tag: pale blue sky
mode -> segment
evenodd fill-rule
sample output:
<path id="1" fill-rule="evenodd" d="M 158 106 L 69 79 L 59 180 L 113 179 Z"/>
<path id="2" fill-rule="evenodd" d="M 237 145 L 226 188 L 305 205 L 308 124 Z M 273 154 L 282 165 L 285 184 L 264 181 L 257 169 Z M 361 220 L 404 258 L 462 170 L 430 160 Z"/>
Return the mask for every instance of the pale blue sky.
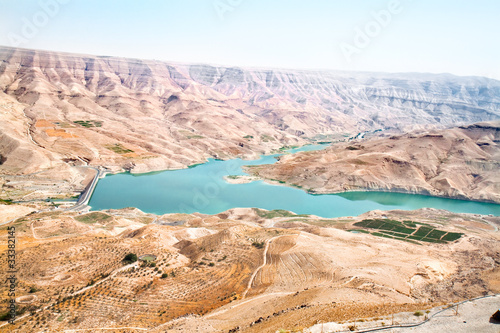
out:
<path id="1" fill-rule="evenodd" d="M 193 63 L 207 63 L 253 67 L 264 67 L 354 70 L 396 72 L 445 72 L 461 75 L 478 75 L 500 79 L 500 1 L 492 0 L 248 0 L 0 0 L 0 45 L 102 55 L 108 55 Z M 399 3 L 382 28 L 374 17 L 373 12 L 387 11 Z M 363 40 L 358 31 L 367 32 L 372 36 Z"/>

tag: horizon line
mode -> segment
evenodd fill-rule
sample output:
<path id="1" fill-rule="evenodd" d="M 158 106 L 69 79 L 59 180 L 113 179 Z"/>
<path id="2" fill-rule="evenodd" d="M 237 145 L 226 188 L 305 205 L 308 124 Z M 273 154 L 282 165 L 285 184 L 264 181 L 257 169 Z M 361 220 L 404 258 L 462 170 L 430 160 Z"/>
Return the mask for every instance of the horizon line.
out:
<path id="1" fill-rule="evenodd" d="M 100 55 L 87 53 L 42 49 L 19 47 L 4 45 L 0 45 L 0 49 L 5 48 L 19 50 L 34 51 L 38 51 L 50 53 L 60 53 L 75 56 L 83 56 L 99 58 L 107 58 L 137 60 L 145 62 L 149 61 L 154 62 L 160 62 L 168 64 L 185 65 L 183 66 L 203 65 L 224 68 L 238 68 L 248 70 L 270 70 L 289 71 L 318 72 L 341 72 L 347 74 L 375 74 L 398 75 L 419 75 L 442 76 L 451 76 L 461 78 L 479 78 L 496 81 L 500 82 L 500 78 L 495 78 L 479 75 L 461 75 L 448 72 L 442 72 L 438 73 L 434 72 L 417 72 L 413 71 L 403 72 L 394 72 L 354 70 L 338 69 L 316 68 L 298 68 L 257 66 L 235 65 L 231 65 L 218 63 L 202 62 L 187 62 L 150 58 L 150 59 L 118 55 Z"/>

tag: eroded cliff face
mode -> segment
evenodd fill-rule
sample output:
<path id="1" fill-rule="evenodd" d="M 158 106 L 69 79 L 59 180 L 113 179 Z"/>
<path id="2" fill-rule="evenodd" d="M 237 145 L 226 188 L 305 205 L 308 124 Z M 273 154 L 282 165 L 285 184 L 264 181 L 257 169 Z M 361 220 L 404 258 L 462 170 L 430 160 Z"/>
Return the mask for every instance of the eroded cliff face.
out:
<path id="1" fill-rule="evenodd" d="M 277 164 L 248 167 L 249 172 L 264 178 L 278 180 L 297 185 L 316 193 L 331 193 L 358 190 L 395 191 L 494 202 L 500 202 L 500 149 L 500 121 L 475 124 L 453 129 L 411 134 L 346 143 L 335 144 L 323 151 L 310 152 L 281 157 Z"/>
<path id="2" fill-rule="evenodd" d="M 301 145 L 315 140 L 334 141 L 359 132 L 381 129 L 402 131 L 497 119 L 500 115 L 500 82 L 484 78 L 458 77 L 447 75 L 353 73 L 322 71 L 265 70 L 178 64 L 111 57 L 102 57 L 0 47 L 0 106 L 2 113 L 0 144 L 0 173 L 12 175 L 30 174 L 49 169 L 59 175 L 75 164 L 104 165 L 116 171 L 129 170 L 135 173 L 186 167 L 191 164 L 203 162 L 208 158 L 253 158 L 286 145 Z M 71 183 L 74 175 L 62 177 Z"/>
<path id="3" fill-rule="evenodd" d="M 329 132 L 333 129 L 349 130 L 353 127 L 357 130 L 371 130 L 381 128 L 411 129 L 416 126 L 435 125 L 447 126 L 461 122 L 469 123 L 498 119 L 500 102 L 500 82 L 483 78 L 461 78 L 450 75 L 360 73 L 325 71 L 243 70 L 236 68 L 217 68 L 209 66 L 192 66 L 188 68 L 192 79 L 213 89 L 227 96 L 236 96 L 249 105 L 257 106 L 265 111 L 258 115 L 264 116 L 273 124 L 292 130 L 300 129 L 293 126 L 291 119 L 308 126 L 304 130 L 313 130 L 313 134 Z M 299 114 L 280 113 L 283 111 L 305 111 Z M 313 124 L 309 124 L 306 120 L 312 120 Z"/>
<path id="4" fill-rule="evenodd" d="M 256 157 L 257 152 L 267 152 L 287 144 L 302 144 L 307 140 L 273 127 L 260 118 L 247 115 L 217 101 L 225 96 L 191 80 L 188 86 L 181 87 L 182 77 L 178 77 L 179 85 L 171 76 L 174 68 L 165 64 L 145 63 L 134 60 L 83 57 L 34 51 L 3 49 L 1 53 L 0 82 L 6 112 L 17 118 L 24 118 L 24 129 L 18 132 L 17 140 L 30 142 L 29 132 L 35 144 L 52 153 L 56 160 L 83 160 L 95 165 L 107 165 L 113 167 L 130 167 L 136 172 L 184 167 L 191 164 L 204 161 L 208 157 L 224 158 L 238 156 Z M 16 161 L 15 151 L 6 142 L 0 154 L 7 158 L 7 165 L 3 164 L 5 171 L 23 172 L 27 163 L 19 163 L 8 168 L 8 163 Z M 30 161 L 31 167 L 42 166 L 42 161 L 34 157 Z M 10 125 L 7 121 L 3 124 L 6 132 Z M 13 109 L 20 111 L 14 114 Z"/>
<path id="5" fill-rule="evenodd" d="M 0 52 L 0 89 L 23 107 L 34 142 L 65 158 L 82 158 L 94 164 L 122 165 L 130 161 L 137 171 L 182 167 L 212 157 L 253 156 L 284 145 L 301 144 L 318 135 L 335 135 L 382 128 L 406 129 L 474 122 L 495 119 L 500 115 L 500 82 L 483 78 L 462 78 L 449 75 L 349 73 L 325 71 L 248 70 L 204 65 L 186 65 L 131 59 L 78 55 L 1 47 Z"/>

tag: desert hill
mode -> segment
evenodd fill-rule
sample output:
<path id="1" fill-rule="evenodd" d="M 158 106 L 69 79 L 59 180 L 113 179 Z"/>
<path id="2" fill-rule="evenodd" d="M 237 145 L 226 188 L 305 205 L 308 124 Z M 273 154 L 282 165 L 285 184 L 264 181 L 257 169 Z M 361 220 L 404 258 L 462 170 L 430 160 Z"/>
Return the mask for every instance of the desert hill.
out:
<path id="1" fill-rule="evenodd" d="M 282 156 L 277 164 L 248 167 L 248 171 L 263 178 L 283 181 L 291 184 L 298 185 L 315 193 L 333 193 L 357 190 L 391 191 L 422 194 L 480 201 L 500 202 L 500 175 L 498 171 L 500 167 L 500 121 L 495 121 L 450 129 L 407 134 L 381 138 L 334 144 L 326 150 Z"/>
<path id="2" fill-rule="evenodd" d="M 337 139 L 345 135 L 379 129 L 401 130 L 493 120 L 500 116 L 500 81 L 476 77 L 457 77 L 450 75 L 357 73 L 322 71 L 273 70 L 233 68 L 199 65 L 174 64 L 157 61 L 81 55 L 0 47 L 0 89 L 4 118 L 0 148 L 3 171 L 29 173 L 31 169 L 44 167 L 57 162 L 76 163 L 87 161 L 94 165 L 106 165 L 130 169 L 137 172 L 183 167 L 213 157 L 225 158 L 237 156 L 255 157 L 257 153 L 267 152 L 285 145 L 302 144 L 314 139 Z M 23 127 L 13 133 L 10 129 L 13 120 Z M 26 149 L 25 145 L 34 143 L 40 147 Z M 29 169 L 23 161 L 30 161 Z"/>
<path id="3" fill-rule="evenodd" d="M 317 141 L 342 141 L 361 133 L 383 130 L 387 133 L 471 123 L 496 119 L 500 116 L 500 81 L 478 77 L 458 77 L 450 75 L 357 73 L 320 71 L 249 69 L 202 65 L 175 64 L 158 61 L 84 55 L 0 47 L 0 172 L 3 197 L 27 200 L 72 196 L 82 191 L 96 171 L 86 168 L 76 168 L 72 166 L 104 166 L 114 171 L 129 170 L 136 173 L 181 168 L 213 158 L 256 158 L 258 154 L 269 153 L 284 146 L 299 145 Z"/>
<path id="4" fill-rule="evenodd" d="M 106 329 L 111 331 L 192 332 L 227 332 L 238 327 L 240 332 L 275 332 L 281 329 L 303 329 L 319 322 L 381 319 L 387 323 L 391 313 L 403 311 L 424 311 L 430 307 L 499 291 L 498 263 L 499 259 L 498 218 L 426 209 L 414 211 L 370 212 L 355 218 L 326 219 L 247 208 L 238 208 L 217 215 L 185 214 L 151 215 L 132 208 L 82 214 L 66 211 L 36 212 L 12 221 L 18 241 L 16 265 L 18 282 L 16 296 L 19 308 L 19 319 L 14 326 L 0 324 L 0 331 L 29 332 Z M 7 229 L 4 225 L 0 229 L 0 278 L 7 279 Z M 153 258 L 132 262 L 123 261 L 128 253 Z M 0 285 L 0 295 L 7 300 L 8 284 Z M 183 223 L 172 227 L 171 222 Z"/>

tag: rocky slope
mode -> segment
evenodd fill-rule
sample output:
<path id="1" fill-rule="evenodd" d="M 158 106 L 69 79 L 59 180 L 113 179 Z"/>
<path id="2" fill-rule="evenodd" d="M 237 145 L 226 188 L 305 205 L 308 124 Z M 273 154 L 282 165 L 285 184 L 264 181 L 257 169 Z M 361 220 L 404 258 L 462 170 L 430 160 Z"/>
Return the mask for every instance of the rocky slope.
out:
<path id="1" fill-rule="evenodd" d="M 492 120 L 500 117 L 500 82 L 484 78 L 415 74 L 387 74 L 244 69 L 196 65 L 172 64 L 156 61 L 80 55 L 0 47 L 0 90 L 14 100 L 1 96 L 2 101 L 18 105 L 26 115 L 26 123 L 34 141 L 56 155 L 55 159 L 82 159 L 95 164 L 104 164 L 132 169 L 137 172 L 181 167 L 212 157 L 252 156 L 285 145 L 306 143 L 310 138 L 338 137 L 345 134 L 382 128 L 404 129 Z M 23 165 L 15 162 L 15 154 L 4 148 L 0 152 L 7 165 L 15 164 L 22 169 Z M 33 156 L 30 166 L 44 163 Z M 11 135 L 3 140 L 13 140 Z"/>
<path id="2" fill-rule="evenodd" d="M 16 261 L 17 274 L 16 303 L 20 312 L 14 326 L 5 321 L 6 307 L 0 308 L 0 332 L 124 331 L 129 332 L 276 332 L 282 329 L 300 331 L 319 322 L 362 321 L 403 311 L 423 311 L 430 306 L 499 292 L 498 263 L 500 259 L 499 218 L 426 209 L 411 211 L 370 212 L 356 218 L 324 219 L 312 216 L 297 218 L 293 215 L 241 207 L 215 215 L 187 214 L 151 215 L 132 208 L 83 214 L 65 211 L 37 212 L 11 222 L 8 226 L 14 226 L 18 243 Z M 358 226 L 360 222 L 375 221 L 402 221 L 434 232 L 459 233 L 459 240 L 442 242 L 390 239 Z M 0 234 L 0 278 L 4 281 L 10 276 L 7 258 L 7 231 Z M 154 264 L 123 262 L 128 253 L 154 256 Z M 9 299 L 9 284 L 0 284 L 2 299 Z M 358 233 L 347 232 L 355 227 Z"/>
<path id="3" fill-rule="evenodd" d="M 278 180 L 297 185 L 317 193 L 330 193 L 360 190 L 393 191 L 426 194 L 437 196 L 495 202 L 500 202 L 500 126 L 500 122 L 496 121 L 445 130 L 440 130 L 352 142 L 335 144 L 323 151 L 310 152 L 281 157 L 278 163 L 271 165 L 264 165 L 248 168 L 249 172 L 264 178 Z"/>
<path id="4" fill-rule="evenodd" d="M 253 158 L 286 145 L 300 145 L 313 141 L 340 141 L 360 132 L 377 130 L 402 131 L 490 120 L 500 118 L 500 82 L 484 78 L 443 75 L 354 73 L 326 71 L 271 70 L 176 64 L 155 61 L 71 54 L 0 47 L 0 173 L 10 185 L 9 195 L 24 197 L 30 193 L 45 193 L 47 188 L 53 193 L 81 190 L 91 175 L 92 171 L 71 167 L 77 165 L 102 165 L 117 171 L 130 170 L 136 173 L 185 167 L 211 157 L 224 159 L 236 157 Z M 29 176 L 34 185 L 28 192 L 24 178 L 11 178 L 20 175 Z"/>

